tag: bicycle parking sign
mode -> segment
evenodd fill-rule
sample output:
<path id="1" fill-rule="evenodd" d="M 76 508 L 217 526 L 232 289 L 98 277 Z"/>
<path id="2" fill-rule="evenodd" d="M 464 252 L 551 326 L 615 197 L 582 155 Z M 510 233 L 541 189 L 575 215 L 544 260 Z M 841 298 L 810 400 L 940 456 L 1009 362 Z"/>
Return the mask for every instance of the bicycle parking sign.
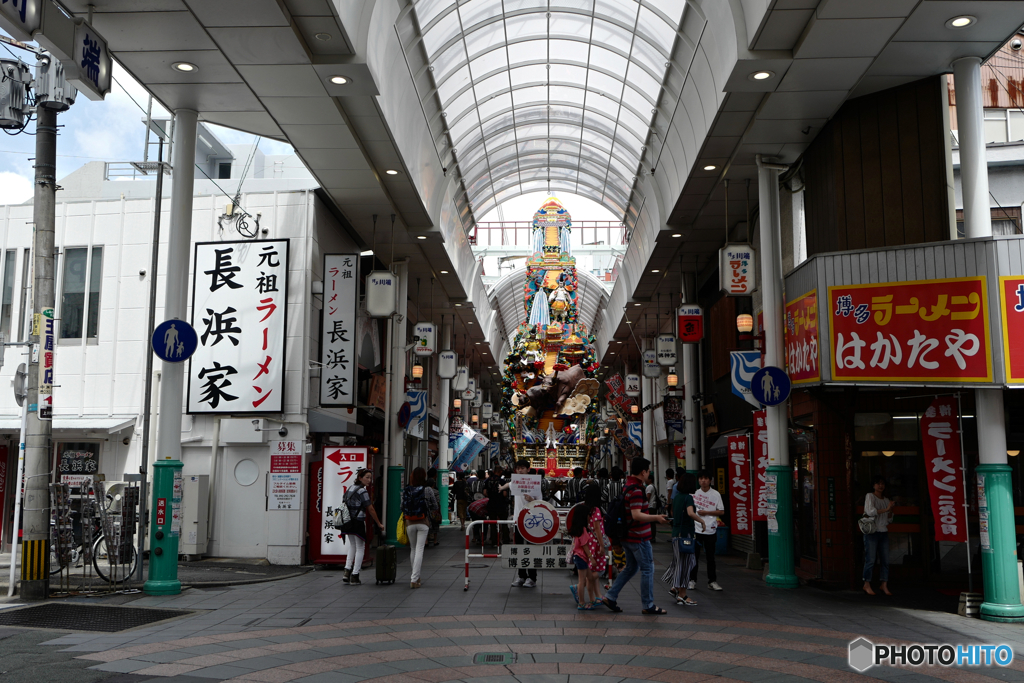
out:
<path id="1" fill-rule="evenodd" d="M 560 522 L 558 514 L 554 507 L 544 501 L 537 500 L 530 503 L 522 509 L 516 521 L 518 530 L 523 539 L 532 544 L 543 544 L 549 542 L 558 534 Z"/>

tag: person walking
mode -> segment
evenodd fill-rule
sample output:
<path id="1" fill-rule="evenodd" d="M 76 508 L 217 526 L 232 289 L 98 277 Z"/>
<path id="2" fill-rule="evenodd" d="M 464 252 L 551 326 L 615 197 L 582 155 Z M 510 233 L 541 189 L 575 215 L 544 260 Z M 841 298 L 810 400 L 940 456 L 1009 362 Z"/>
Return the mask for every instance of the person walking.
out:
<path id="1" fill-rule="evenodd" d="M 349 523 L 352 529 L 344 532 L 349 546 L 343 579 L 343 583 L 353 585 L 361 585 L 359 576 L 364 556 L 367 539 L 367 514 L 382 533 L 383 527 L 372 504 L 368 488 L 372 480 L 372 472 L 367 469 L 358 469 L 353 486 L 347 489 L 344 495 L 343 504 L 347 505 L 351 519 Z"/>
<path id="2" fill-rule="evenodd" d="M 872 596 L 876 595 L 871 586 L 874 564 L 879 566 L 880 589 L 887 597 L 892 595 L 888 587 L 889 557 L 888 528 L 896 502 L 885 497 L 886 479 L 880 475 L 873 478 L 873 491 L 866 494 L 864 505 L 864 515 L 875 519 L 875 531 L 864 535 L 864 548 L 863 591 Z"/>
<path id="3" fill-rule="evenodd" d="M 531 588 L 536 586 L 537 570 L 520 568 L 517 573 L 517 577 L 512 583 L 512 587 L 524 587 Z M 520 511 L 524 509 L 528 503 L 532 502 L 534 498 L 526 494 L 513 496 L 514 506 L 513 521 L 518 520 Z M 516 462 L 514 473 L 521 475 L 530 473 L 530 461 L 524 458 Z M 514 525 L 514 544 L 525 544 L 526 542 L 519 532 L 518 527 Z M 506 491 L 510 489 L 512 483 L 506 483 L 501 486 L 500 491 Z"/>
<path id="4" fill-rule="evenodd" d="M 573 565 L 578 571 L 579 578 L 578 587 L 572 587 L 579 610 L 591 610 L 602 604 L 599 576 L 607 570 L 606 543 L 601 505 L 602 488 L 597 481 L 591 480 L 584 484 L 577 512 L 570 515 L 569 533 L 574 539 L 572 550 Z M 588 592 L 592 599 L 587 600 Z"/>
<path id="5" fill-rule="evenodd" d="M 507 520 L 508 512 L 507 486 L 504 486 L 502 466 L 498 465 L 494 467 L 484 483 L 484 491 L 488 500 L 487 511 L 487 519 L 496 521 Z M 494 530 L 484 535 L 493 540 L 492 545 L 498 545 L 500 540 L 501 524 L 485 525 Z"/>
<path id="6" fill-rule="evenodd" d="M 453 487 L 452 491 L 456 504 L 457 516 L 460 522 L 461 529 L 465 530 L 468 502 L 469 504 L 469 495 L 465 472 L 458 472 L 456 475 L 456 481 Z"/>
<path id="7" fill-rule="evenodd" d="M 683 552 L 680 542 L 684 539 L 689 539 L 695 543 L 695 523 L 700 524 L 702 531 L 706 526 L 706 521 L 696 513 L 693 496 L 683 490 L 685 471 L 680 469 L 677 474 L 673 504 L 672 533 L 672 542 L 675 565 L 672 593 L 675 597 L 677 605 L 696 606 L 697 602 L 687 596 L 688 580 L 696 562 L 695 549 L 691 552 Z"/>
<path id="8" fill-rule="evenodd" d="M 701 551 L 703 550 L 706 556 L 708 587 L 714 591 L 722 591 L 722 587 L 718 584 L 715 557 L 717 538 L 717 527 L 720 517 L 725 513 L 721 496 L 715 489 L 711 488 L 711 476 L 707 470 L 701 470 L 698 475 L 699 490 L 695 491 L 692 496 L 699 515 L 704 519 L 705 527 L 696 533 L 695 560 L 688 585 L 688 589 L 695 589 Z"/>
<path id="9" fill-rule="evenodd" d="M 663 512 L 661 504 L 661 500 L 658 489 L 654 483 L 654 479 L 652 476 L 645 490 L 645 494 L 647 498 L 649 507 L 652 513 L 659 514 Z M 657 524 L 651 523 L 651 544 L 657 542 Z"/>
<path id="10" fill-rule="evenodd" d="M 642 613 L 646 615 L 663 615 L 668 613 L 654 603 L 653 589 L 654 573 L 653 552 L 650 540 L 652 522 L 667 523 L 665 515 L 652 515 L 648 513 L 649 508 L 644 487 L 650 476 L 650 461 L 639 456 L 632 459 L 630 466 L 630 474 L 623 489 L 624 502 L 631 518 L 626 538 L 621 541 L 626 557 L 626 565 L 604 597 L 603 604 L 614 612 L 621 612 L 622 608 L 617 605 L 617 599 L 620 592 L 625 585 L 639 570 L 641 574 L 641 587 Z"/>
<path id="11" fill-rule="evenodd" d="M 427 485 L 426 472 L 421 466 L 413 470 L 409 485 L 403 490 L 401 508 L 405 520 L 406 532 L 409 538 L 411 567 L 410 588 L 415 589 L 421 586 L 420 577 L 424 550 L 430 530 L 430 515 L 432 511 L 439 509 L 438 501 L 434 490 Z"/>

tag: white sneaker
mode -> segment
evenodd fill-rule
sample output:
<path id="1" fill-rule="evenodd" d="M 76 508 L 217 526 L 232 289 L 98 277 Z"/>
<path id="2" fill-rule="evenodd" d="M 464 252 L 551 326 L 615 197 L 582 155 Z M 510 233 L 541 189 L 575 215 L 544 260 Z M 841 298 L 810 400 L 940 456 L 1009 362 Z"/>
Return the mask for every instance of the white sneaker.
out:
<path id="1" fill-rule="evenodd" d="M 687 589 L 690 590 L 695 590 L 696 588 L 696 583 L 694 580 L 690 580 L 688 584 Z"/>
<path id="2" fill-rule="evenodd" d="M 532 579 L 527 578 L 523 586 L 528 588 L 532 588 L 536 586 L 536 582 Z"/>
<path id="3" fill-rule="evenodd" d="M 711 590 L 718 591 L 722 591 L 723 589 L 717 582 L 713 581 L 708 584 L 708 585 Z"/>
<path id="4" fill-rule="evenodd" d="M 512 587 L 522 587 L 524 584 L 524 579 L 519 577 L 517 577 L 511 584 Z"/>

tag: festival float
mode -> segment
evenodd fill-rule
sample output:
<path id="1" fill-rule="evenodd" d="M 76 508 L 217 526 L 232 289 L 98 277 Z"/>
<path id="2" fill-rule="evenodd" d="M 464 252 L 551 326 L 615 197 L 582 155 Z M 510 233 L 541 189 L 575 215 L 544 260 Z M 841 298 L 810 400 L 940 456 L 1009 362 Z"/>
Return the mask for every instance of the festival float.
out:
<path id="1" fill-rule="evenodd" d="M 532 225 L 533 253 L 527 262 L 524 289 L 524 304 L 527 321 L 517 329 L 510 351 L 504 360 L 501 413 L 510 434 L 515 459 L 527 458 L 533 467 L 555 477 L 564 477 L 578 466 L 589 470 L 595 455 L 599 423 L 597 396 L 600 382 L 593 377 L 600 366 L 596 363 L 595 340 L 579 319 L 580 296 L 575 260 L 570 249 L 571 219 L 569 212 L 554 198 L 550 196 L 535 214 Z"/>

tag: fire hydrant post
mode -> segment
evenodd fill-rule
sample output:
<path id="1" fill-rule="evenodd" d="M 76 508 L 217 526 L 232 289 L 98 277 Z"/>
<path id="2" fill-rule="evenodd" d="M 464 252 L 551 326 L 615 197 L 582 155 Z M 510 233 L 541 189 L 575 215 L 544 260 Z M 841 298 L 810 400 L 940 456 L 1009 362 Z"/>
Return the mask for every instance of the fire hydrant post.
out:
<path id="1" fill-rule="evenodd" d="M 149 579 L 144 583 L 143 590 L 147 595 L 175 595 L 181 593 L 181 584 L 177 577 L 178 571 L 178 555 L 180 532 L 180 517 L 182 493 L 182 462 L 177 460 L 158 460 L 154 465 L 150 533 Z"/>

